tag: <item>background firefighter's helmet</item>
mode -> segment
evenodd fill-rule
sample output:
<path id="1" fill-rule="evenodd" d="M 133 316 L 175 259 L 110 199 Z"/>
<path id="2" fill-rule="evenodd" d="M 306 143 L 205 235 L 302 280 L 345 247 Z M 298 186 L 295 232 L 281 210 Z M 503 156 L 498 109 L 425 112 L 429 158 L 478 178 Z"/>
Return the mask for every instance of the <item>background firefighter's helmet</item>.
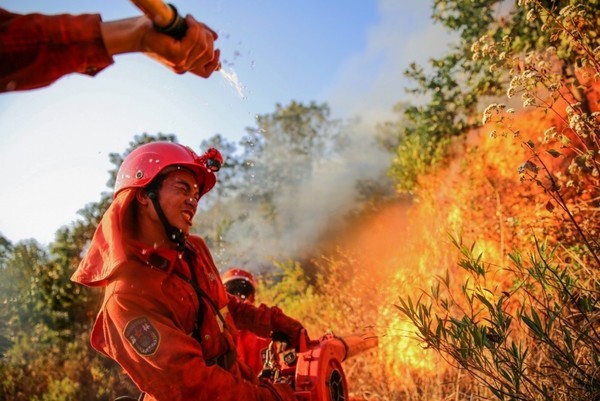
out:
<path id="1" fill-rule="evenodd" d="M 251 299 L 255 292 L 256 287 L 256 283 L 252 274 L 245 270 L 237 268 L 231 268 L 222 275 L 222 280 L 227 292 L 243 299 Z"/>
<path id="2" fill-rule="evenodd" d="M 122 190 L 126 188 L 141 188 L 146 186 L 167 167 L 175 165 L 185 167 L 195 174 L 201 190 L 200 196 L 204 195 L 214 187 L 216 180 L 214 172 L 219 170 L 223 161 L 222 155 L 217 149 L 211 148 L 200 157 L 191 148 L 176 143 L 164 141 L 158 141 L 139 146 L 126 156 L 121 165 L 117 174 L 114 191 L 114 197 Z"/>

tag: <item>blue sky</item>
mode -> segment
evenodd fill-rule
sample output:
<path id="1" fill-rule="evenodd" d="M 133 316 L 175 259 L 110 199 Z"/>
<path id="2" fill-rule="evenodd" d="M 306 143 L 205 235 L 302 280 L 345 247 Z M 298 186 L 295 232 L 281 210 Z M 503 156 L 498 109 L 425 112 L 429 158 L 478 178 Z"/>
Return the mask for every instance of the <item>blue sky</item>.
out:
<path id="1" fill-rule="evenodd" d="M 444 51 L 449 37 L 441 28 L 430 23 L 430 1 L 396 0 L 223 0 L 201 1 L 182 0 L 174 3 L 182 14 L 190 13 L 213 28 L 220 36 L 217 45 L 222 51 L 222 60 L 227 74 L 237 76 L 243 95 L 218 72 L 206 80 L 192 75 L 177 75 L 143 55 L 126 54 L 115 57 L 115 63 L 94 78 L 78 75 L 64 77 L 49 87 L 32 91 L 0 94 L 0 171 L 3 189 L 0 198 L 0 232 L 12 242 L 34 237 L 44 245 L 52 241 L 56 230 L 77 218 L 76 212 L 89 202 L 97 201 L 101 192 L 108 190 L 109 152 L 123 152 L 136 134 L 175 133 L 181 143 L 196 147 L 203 139 L 218 133 L 235 142 L 244 135 L 246 127 L 255 127 L 255 116 L 274 112 L 276 102 L 286 106 L 290 101 L 329 103 L 334 117 L 362 119 L 362 129 L 357 135 L 372 135 L 374 125 L 390 118 L 393 104 L 406 99 L 404 71 L 413 60 L 423 64 L 430 57 Z M 13 12 L 70 13 L 100 13 L 105 21 L 140 14 L 133 4 L 125 0 L 92 1 L 88 0 L 2 0 L 1 6 Z"/>

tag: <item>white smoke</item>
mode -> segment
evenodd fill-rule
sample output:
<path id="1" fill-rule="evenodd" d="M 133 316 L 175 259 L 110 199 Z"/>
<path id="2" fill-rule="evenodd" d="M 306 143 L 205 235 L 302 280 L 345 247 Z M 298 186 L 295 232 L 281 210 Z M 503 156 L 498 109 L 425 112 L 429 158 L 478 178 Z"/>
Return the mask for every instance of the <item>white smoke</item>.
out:
<path id="1" fill-rule="evenodd" d="M 349 212 L 357 206 L 357 181 L 365 179 L 374 179 L 381 175 L 389 165 L 391 156 L 379 148 L 374 142 L 372 137 L 356 132 L 357 126 L 344 128 L 352 130 L 346 133 L 352 140 L 344 149 L 330 158 L 312 161 L 311 175 L 300 181 L 283 178 L 273 199 L 274 214 L 270 215 L 249 196 L 247 202 L 238 200 L 235 204 L 229 203 L 227 213 L 233 212 L 234 226 L 224 235 L 225 245 L 223 249 L 217 250 L 217 258 L 221 264 L 251 267 L 269 265 L 272 260 L 281 260 L 300 257 L 318 245 L 321 234 L 333 227 L 337 227 L 342 223 Z M 258 183 L 268 179 L 257 175 L 256 179 Z M 260 159 L 256 163 L 267 163 L 276 161 Z"/>
<path id="2" fill-rule="evenodd" d="M 367 46 L 340 65 L 338 77 L 324 96 L 336 118 L 355 119 L 359 123 L 349 128 L 350 144 L 343 152 L 330 159 L 314 161 L 313 174 L 299 185 L 286 187 L 279 193 L 274 201 L 277 211 L 276 224 L 266 224 L 259 213 L 249 210 L 244 224 L 238 225 L 226 237 L 234 245 L 236 249 L 224 249 L 223 255 L 227 255 L 227 263 L 241 265 L 250 268 L 268 263 L 271 259 L 279 260 L 296 257 L 315 246 L 320 236 L 327 228 L 340 223 L 351 209 L 357 205 L 356 185 L 359 180 L 380 178 L 390 165 L 391 157 L 374 143 L 375 125 L 397 118 L 392 111 L 397 102 L 409 100 L 404 89 L 411 84 L 403 75 L 412 61 L 427 68 L 427 59 L 444 54 L 451 39 L 447 31 L 433 24 L 430 18 L 431 11 L 429 2 L 399 2 L 395 0 L 379 0 L 380 20 L 365 33 Z"/>

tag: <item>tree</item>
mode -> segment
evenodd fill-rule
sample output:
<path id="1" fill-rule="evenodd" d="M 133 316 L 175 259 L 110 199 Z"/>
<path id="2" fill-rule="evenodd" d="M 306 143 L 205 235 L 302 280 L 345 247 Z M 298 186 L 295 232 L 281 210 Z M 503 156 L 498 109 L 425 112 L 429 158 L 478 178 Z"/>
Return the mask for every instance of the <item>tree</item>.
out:
<path id="1" fill-rule="evenodd" d="M 233 146 L 228 147 L 225 167 L 218 174 L 219 186 L 233 183 L 196 218 L 202 220 L 203 230 L 218 263 L 243 263 L 247 261 L 259 265 L 267 262 L 266 255 L 276 250 L 286 249 L 285 245 L 293 243 L 293 239 L 283 237 L 292 231 L 302 217 L 292 212 L 308 181 L 313 178 L 314 170 L 322 160 L 332 158 L 342 150 L 348 138 L 344 134 L 342 121 L 331 120 L 329 107 L 325 104 L 311 103 L 307 105 L 293 101 L 287 107 L 277 104 L 274 113 L 257 116 L 257 127 L 249 127 L 239 145 L 240 151 L 237 155 Z"/>
<path id="2" fill-rule="evenodd" d="M 39 321 L 49 324 L 55 320 L 51 310 L 47 306 L 52 293 L 51 283 L 45 281 L 43 273 L 48 261 L 48 255 L 36 241 L 30 240 L 15 245 L 6 259 L 4 266 L 0 270 L 0 293 L 2 297 L 0 315 L 3 321 L 7 323 L 11 336 L 18 332 L 30 332 Z"/>
<path id="3" fill-rule="evenodd" d="M 518 2 L 511 0 L 434 0 L 432 18 L 459 35 L 458 40 L 447 55 L 430 60 L 430 74 L 421 66 L 413 63 L 405 73 L 416 85 L 408 92 L 426 98 L 424 105 L 408 105 L 403 114 L 408 125 L 402 129 L 399 156 L 391 167 L 390 175 L 397 180 L 399 189 L 410 189 L 414 187 L 414 177 L 397 173 L 411 167 L 400 155 L 405 152 L 419 153 L 420 159 L 432 166 L 437 164 L 439 154 L 443 154 L 451 138 L 463 136 L 468 130 L 478 127 L 481 123 L 478 117 L 484 101 L 504 95 L 508 83 L 512 78 L 499 64 L 507 61 L 506 54 L 522 54 L 551 47 L 556 48 L 556 61 L 560 63 L 562 84 L 568 87 L 584 112 L 590 113 L 587 95 L 582 89 L 575 68 L 581 65 L 593 65 L 598 59 L 593 54 L 598 35 L 598 0 L 585 1 L 569 0 L 522 0 Z M 490 50 L 491 42 L 498 43 L 494 47 L 500 60 L 481 57 L 479 49 Z M 566 14 L 560 20 L 556 18 L 559 10 Z"/>
<path id="4" fill-rule="evenodd" d="M 247 128 L 247 134 L 242 140 L 244 167 L 243 175 L 249 179 L 243 180 L 248 184 L 260 181 L 260 185 L 247 185 L 246 189 L 259 198 L 267 199 L 274 194 L 281 191 L 282 186 L 294 187 L 310 176 L 316 163 L 320 160 L 330 157 L 343 148 L 345 139 L 340 128 L 341 121 L 330 120 L 330 108 L 325 104 L 318 105 L 313 102 L 306 106 L 293 100 L 286 108 L 277 103 L 276 110 L 271 114 L 257 116 L 257 128 Z"/>

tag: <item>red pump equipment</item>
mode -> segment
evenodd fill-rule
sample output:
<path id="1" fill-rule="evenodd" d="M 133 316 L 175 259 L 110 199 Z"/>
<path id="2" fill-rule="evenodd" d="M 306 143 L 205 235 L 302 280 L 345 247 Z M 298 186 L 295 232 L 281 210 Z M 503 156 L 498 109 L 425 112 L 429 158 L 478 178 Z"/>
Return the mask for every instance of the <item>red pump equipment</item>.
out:
<path id="1" fill-rule="evenodd" d="M 327 333 L 318 340 L 313 341 L 309 340 L 305 331 L 301 333 L 298 350 L 288 349 L 286 343 L 273 341 L 266 352 L 264 368 L 261 374 L 261 380 L 268 380 L 275 383 L 282 382 L 288 383 L 294 388 L 297 401 L 348 401 L 348 386 L 342 366 L 343 361 L 378 345 L 378 338 L 372 331 L 341 337 L 337 336 L 332 333 Z"/>

